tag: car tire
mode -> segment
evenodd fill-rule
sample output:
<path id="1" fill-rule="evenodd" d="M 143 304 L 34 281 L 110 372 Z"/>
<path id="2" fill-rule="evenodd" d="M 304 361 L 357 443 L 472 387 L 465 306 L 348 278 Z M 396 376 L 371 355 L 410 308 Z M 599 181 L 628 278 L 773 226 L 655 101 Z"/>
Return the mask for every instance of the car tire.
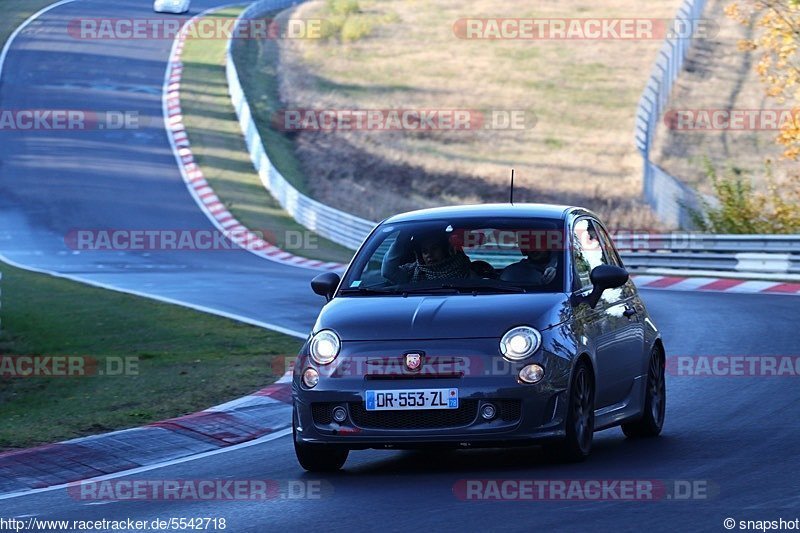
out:
<path id="1" fill-rule="evenodd" d="M 576 367 L 570 384 L 569 397 L 565 427 L 566 437 L 562 440 L 548 445 L 548 452 L 557 459 L 564 462 L 580 462 L 586 459 L 591 451 L 594 429 L 595 383 L 590 367 L 585 361 L 580 361 Z"/>
<path id="2" fill-rule="evenodd" d="M 341 469 L 348 457 L 349 453 L 349 449 L 343 447 L 320 444 L 304 444 L 297 441 L 296 423 L 293 419 L 293 435 L 294 447 L 297 459 L 303 469 L 310 472 L 332 472 Z"/>
<path id="3" fill-rule="evenodd" d="M 649 359 L 644 410 L 642 417 L 638 421 L 622 424 L 622 431 L 628 438 L 644 438 L 657 436 L 661 433 L 665 417 L 666 399 L 665 370 L 665 360 L 661 349 L 655 346 Z"/>

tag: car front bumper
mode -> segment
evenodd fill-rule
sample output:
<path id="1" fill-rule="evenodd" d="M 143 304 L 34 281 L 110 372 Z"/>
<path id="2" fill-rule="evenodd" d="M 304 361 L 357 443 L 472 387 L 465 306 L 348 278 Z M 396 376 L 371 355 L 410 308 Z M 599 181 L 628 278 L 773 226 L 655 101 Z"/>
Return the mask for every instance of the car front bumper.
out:
<path id="1" fill-rule="evenodd" d="M 567 403 L 566 391 L 571 367 L 570 359 L 542 349 L 523 362 L 509 363 L 496 354 L 497 339 L 475 339 L 468 341 L 426 341 L 426 361 L 433 361 L 432 370 L 417 375 L 406 372 L 402 365 L 402 354 L 409 344 L 383 343 L 379 353 L 391 355 L 381 357 L 381 367 L 394 370 L 375 372 L 378 351 L 364 343 L 350 343 L 347 354 L 340 355 L 334 363 L 338 369 L 321 368 L 303 355 L 296 360 L 293 383 L 294 416 L 296 441 L 306 444 L 337 444 L 353 449 L 370 448 L 414 448 L 434 446 L 489 447 L 523 445 L 563 437 Z M 458 388 L 459 409 L 367 411 L 365 407 L 365 390 L 427 389 Z M 530 363 L 540 363 L 545 369 L 545 378 L 537 384 L 521 384 L 517 378 L 519 369 Z M 302 372 L 310 366 L 320 370 L 321 377 L 317 386 L 310 390 L 301 381 Z M 347 419 L 339 424 L 332 419 L 332 409 L 339 405 L 347 411 Z M 481 407 L 487 403 L 494 404 L 496 414 L 490 421 L 481 417 Z"/>

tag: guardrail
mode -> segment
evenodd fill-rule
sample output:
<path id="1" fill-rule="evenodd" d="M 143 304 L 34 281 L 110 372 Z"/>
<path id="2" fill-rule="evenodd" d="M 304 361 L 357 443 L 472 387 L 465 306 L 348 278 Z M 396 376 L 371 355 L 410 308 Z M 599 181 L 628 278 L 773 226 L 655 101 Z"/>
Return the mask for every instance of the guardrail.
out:
<path id="1" fill-rule="evenodd" d="M 321 203 L 303 194 L 284 178 L 268 157 L 256 125 L 252 119 L 251 110 L 243 91 L 232 55 L 233 40 L 229 40 L 226 54 L 226 73 L 230 94 L 247 146 L 252 161 L 263 184 L 287 212 L 301 225 L 334 242 L 351 249 L 356 249 L 376 224 L 374 222 L 354 216 Z M 299 3 L 285 0 L 260 0 L 252 4 L 242 12 L 236 22 L 237 28 L 243 18 L 250 18 L 266 12 L 286 8 Z"/>
<path id="2" fill-rule="evenodd" d="M 648 269 L 672 269 L 733 272 L 793 276 L 800 274 L 800 235 L 720 235 L 680 232 L 668 234 L 646 234 L 617 232 L 613 236 L 627 266 L 633 270 Z M 299 224 L 349 249 L 356 249 L 374 226 L 375 222 L 360 218 L 323 204 L 301 193 L 286 180 L 270 161 L 254 121 L 233 60 L 229 41 L 226 69 L 230 95 L 254 165 L 264 185 L 283 207 Z M 649 85 L 642 100 L 648 105 L 640 108 L 640 119 L 645 112 L 650 119 L 637 121 L 637 140 L 645 158 L 645 190 L 659 211 L 686 223 L 686 214 L 679 202 L 688 202 L 691 191 L 649 161 L 648 156 L 654 128 L 653 120 L 657 121 L 667 101 L 669 88 L 677 76 L 688 48 L 688 42 L 668 40 L 656 66 L 658 75 L 650 79 L 658 88 Z M 241 13 L 239 19 L 258 16 L 268 11 L 285 8 L 298 3 L 284 0 L 258 0 Z M 679 16 L 689 19 L 699 17 L 705 0 L 689 1 L 682 6 Z"/>
<path id="3" fill-rule="evenodd" d="M 613 235 L 613 240 L 620 251 L 658 252 L 698 252 L 739 253 L 800 254 L 800 235 L 722 235 L 686 232 L 674 232 L 669 234 L 631 233 L 624 233 L 618 232 Z"/>
<path id="4" fill-rule="evenodd" d="M 668 173 L 650 160 L 650 152 L 655 132 L 669 98 L 674 83 L 681 71 L 691 43 L 691 38 L 674 36 L 665 40 L 645 89 L 641 97 L 636 116 L 635 137 L 636 146 L 643 158 L 643 187 L 644 197 L 661 220 L 673 227 L 687 228 L 693 226 L 689 209 L 697 209 L 699 202 L 696 193 L 679 180 Z M 692 22 L 700 18 L 706 4 L 706 0 L 686 0 L 679 9 L 676 20 L 688 21 L 688 27 L 693 27 Z"/>
<path id="5" fill-rule="evenodd" d="M 800 274 L 800 236 L 769 236 L 713 235 L 705 234 L 674 233 L 668 234 L 614 235 L 614 241 L 627 268 L 632 271 L 671 270 L 741 273 L 777 278 L 796 279 Z M 502 254 L 495 251 L 472 250 L 469 255 L 474 260 L 482 259 L 491 263 L 508 264 L 509 253 Z M 519 258 L 519 251 L 510 253 L 513 257 Z"/>
<path id="6" fill-rule="evenodd" d="M 615 235 L 614 240 L 624 259 L 626 266 L 632 269 L 669 269 L 698 270 L 771 274 L 800 274 L 800 235 L 718 235 L 676 232 L 671 234 L 655 235 L 648 234 L 638 235 L 633 234 Z"/>

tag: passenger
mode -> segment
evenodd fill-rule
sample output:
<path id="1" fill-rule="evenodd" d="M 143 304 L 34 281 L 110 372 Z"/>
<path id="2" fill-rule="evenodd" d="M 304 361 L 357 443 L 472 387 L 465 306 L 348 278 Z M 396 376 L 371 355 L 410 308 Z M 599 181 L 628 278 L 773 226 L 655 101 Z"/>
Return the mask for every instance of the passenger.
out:
<path id="1" fill-rule="evenodd" d="M 450 243 L 447 235 L 438 233 L 420 236 L 404 243 L 398 238 L 387 253 L 382 266 L 382 275 L 393 282 L 399 284 L 410 282 L 414 283 L 430 280 L 465 279 L 472 275 L 469 258 L 460 250 L 456 250 Z M 413 250 L 415 259 L 409 262 L 402 262 L 409 259 L 409 247 Z"/>

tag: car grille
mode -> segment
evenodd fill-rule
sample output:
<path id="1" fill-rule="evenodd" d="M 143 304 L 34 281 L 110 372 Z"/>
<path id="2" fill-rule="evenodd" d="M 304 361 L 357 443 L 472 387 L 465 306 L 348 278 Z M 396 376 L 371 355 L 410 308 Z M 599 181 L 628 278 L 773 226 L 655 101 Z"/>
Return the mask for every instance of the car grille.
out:
<path id="1" fill-rule="evenodd" d="M 356 426 L 367 429 L 434 429 L 453 428 L 467 426 L 473 423 L 478 415 L 479 400 L 461 400 L 460 404 L 458 409 L 440 409 L 397 411 L 367 411 L 363 402 L 349 402 L 349 410 L 351 419 Z M 492 400 L 497 410 L 497 419 L 507 422 L 518 422 L 521 416 L 521 400 Z M 312 416 L 316 425 L 326 425 L 332 423 L 332 410 L 336 403 L 312 403 Z"/>
<path id="2" fill-rule="evenodd" d="M 418 429 L 445 428 L 467 426 L 473 422 L 477 414 L 478 400 L 461 400 L 458 409 L 440 409 L 393 411 L 367 411 L 362 402 L 351 402 L 349 406 L 351 416 L 355 425 L 363 428 L 384 429 Z"/>
<path id="3" fill-rule="evenodd" d="M 494 403 L 498 410 L 498 416 L 502 421 L 509 422 L 516 422 L 520 420 L 521 416 L 521 400 L 501 400 Z"/>
<path id="4" fill-rule="evenodd" d="M 312 403 L 312 416 L 315 424 L 324 425 L 330 424 L 332 421 L 332 410 L 334 404 L 326 403 Z"/>

